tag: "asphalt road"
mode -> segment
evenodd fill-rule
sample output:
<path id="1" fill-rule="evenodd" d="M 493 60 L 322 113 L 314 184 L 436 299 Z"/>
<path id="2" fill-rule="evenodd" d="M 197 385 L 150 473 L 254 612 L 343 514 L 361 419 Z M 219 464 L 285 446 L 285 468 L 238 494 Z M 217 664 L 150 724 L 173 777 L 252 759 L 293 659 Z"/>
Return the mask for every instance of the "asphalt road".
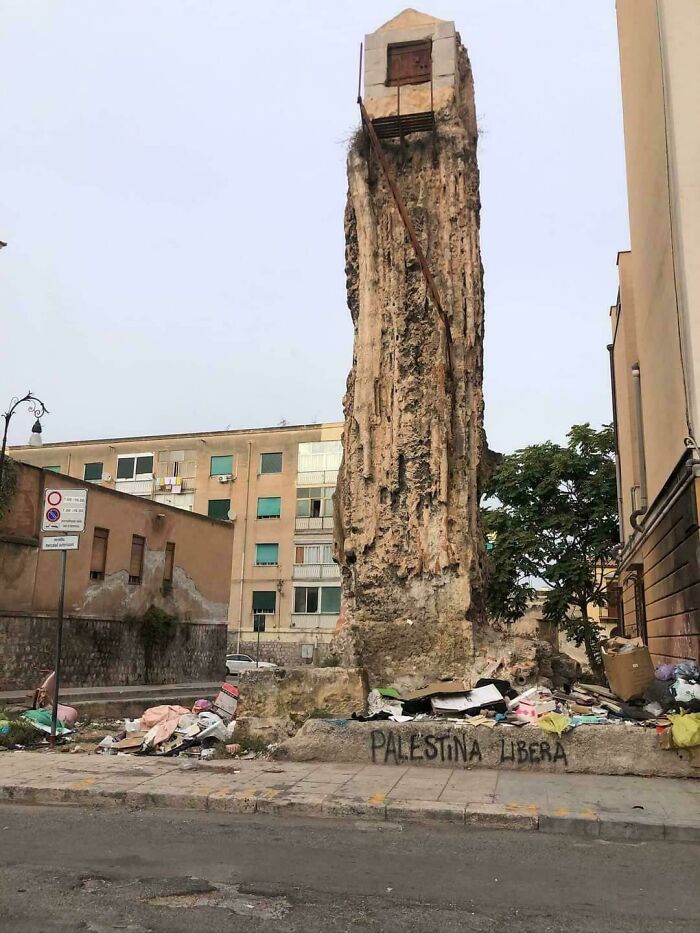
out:
<path id="1" fill-rule="evenodd" d="M 219 933 L 223 931 L 324 933 L 373 931 L 527 933 L 575 933 L 696 931 L 700 903 L 697 846 L 668 843 L 612 843 L 536 833 L 468 831 L 463 827 L 401 825 L 146 811 L 27 807 L 0 803 L 0 930 L 4 933 Z"/>

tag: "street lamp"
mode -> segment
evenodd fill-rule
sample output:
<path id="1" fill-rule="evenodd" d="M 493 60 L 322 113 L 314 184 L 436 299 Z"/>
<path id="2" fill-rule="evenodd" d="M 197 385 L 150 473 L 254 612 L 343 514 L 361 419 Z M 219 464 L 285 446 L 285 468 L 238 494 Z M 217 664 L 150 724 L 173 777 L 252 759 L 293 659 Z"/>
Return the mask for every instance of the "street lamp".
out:
<path id="1" fill-rule="evenodd" d="M 0 491 L 2 487 L 2 483 L 6 453 L 7 435 L 10 421 L 17 408 L 25 402 L 29 402 L 28 409 L 36 418 L 29 441 L 30 446 L 37 447 L 42 445 L 41 434 L 42 429 L 40 419 L 44 414 L 49 412 L 44 403 L 30 391 L 23 398 L 12 398 L 8 411 L 3 414 L 5 422 L 2 444 L 0 451 Z"/>

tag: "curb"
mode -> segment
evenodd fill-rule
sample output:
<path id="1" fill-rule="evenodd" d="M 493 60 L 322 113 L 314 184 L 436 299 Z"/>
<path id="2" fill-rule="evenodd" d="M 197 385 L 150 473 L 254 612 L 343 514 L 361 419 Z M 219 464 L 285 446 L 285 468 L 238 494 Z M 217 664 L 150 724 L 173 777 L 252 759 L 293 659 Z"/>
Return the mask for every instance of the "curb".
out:
<path id="1" fill-rule="evenodd" d="M 75 805 L 108 808 L 196 810 L 236 814 L 352 819 L 380 823 L 448 823 L 474 829 L 501 829 L 571 835 L 608 841 L 667 841 L 700 844 L 700 821 L 686 824 L 667 823 L 641 818 L 631 821 L 625 813 L 585 816 L 544 814 L 533 808 L 516 808 L 493 803 L 464 805 L 444 802 L 399 800 L 371 803 L 359 798 L 348 798 L 316 794 L 263 794 L 229 791 L 147 791 L 86 787 L 41 787 L 19 784 L 0 786 L 0 802 L 50 806 Z"/>

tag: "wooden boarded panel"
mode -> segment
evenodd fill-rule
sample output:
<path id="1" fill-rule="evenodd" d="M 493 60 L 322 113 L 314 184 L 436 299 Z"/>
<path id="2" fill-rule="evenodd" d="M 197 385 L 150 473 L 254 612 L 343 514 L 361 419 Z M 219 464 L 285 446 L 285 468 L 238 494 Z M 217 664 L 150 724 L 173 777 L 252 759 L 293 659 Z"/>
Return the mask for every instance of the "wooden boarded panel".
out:
<path id="1" fill-rule="evenodd" d="M 667 635 L 670 622 L 672 622 L 674 634 L 683 635 L 692 635 L 700 633 L 700 610 L 692 610 L 689 612 L 680 613 L 677 619 L 671 620 L 666 616 L 659 619 L 647 620 L 647 630 L 649 638 Z"/>
<path id="2" fill-rule="evenodd" d="M 684 491 L 657 527 L 652 530 L 643 544 L 646 622 L 650 649 L 656 661 L 662 657 L 698 660 L 700 639 L 697 635 L 700 617 L 700 567 L 697 507 L 694 488 L 691 483 Z"/>
<path id="3" fill-rule="evenodd" d="M 697 658 L 700 645 L 700 636 L 696 635 L 687 636 L 675 635 L 672 637 L 660 637 L 650 638 L 648 643 L 650 651 L 653 655 L 660 654 L 672 654 L 681 658 Z"/>

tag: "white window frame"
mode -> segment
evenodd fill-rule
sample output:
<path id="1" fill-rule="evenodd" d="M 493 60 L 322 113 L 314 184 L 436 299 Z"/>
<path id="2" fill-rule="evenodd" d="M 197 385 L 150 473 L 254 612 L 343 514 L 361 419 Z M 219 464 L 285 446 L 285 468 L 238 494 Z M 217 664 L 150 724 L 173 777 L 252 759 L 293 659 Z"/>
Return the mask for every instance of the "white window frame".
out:
<path id="1" fill-rule="evenodd" d="M 117 455 L 117 465 L 115 475 L 115 482 L 121 482 L 138 481 L 153 479 L 154 475 L 153 469 L 156 461 L 155 453 L 150 451 L 136 453 L 120 454 Z M 123 459 L 134 459 L 134 471 L 132 477 L 119 477 L 119 461 Z M 138 457 L 152 457 L 152 468 L 150 472 L 144 473 L 136 473 L 136 465 Z"/>

